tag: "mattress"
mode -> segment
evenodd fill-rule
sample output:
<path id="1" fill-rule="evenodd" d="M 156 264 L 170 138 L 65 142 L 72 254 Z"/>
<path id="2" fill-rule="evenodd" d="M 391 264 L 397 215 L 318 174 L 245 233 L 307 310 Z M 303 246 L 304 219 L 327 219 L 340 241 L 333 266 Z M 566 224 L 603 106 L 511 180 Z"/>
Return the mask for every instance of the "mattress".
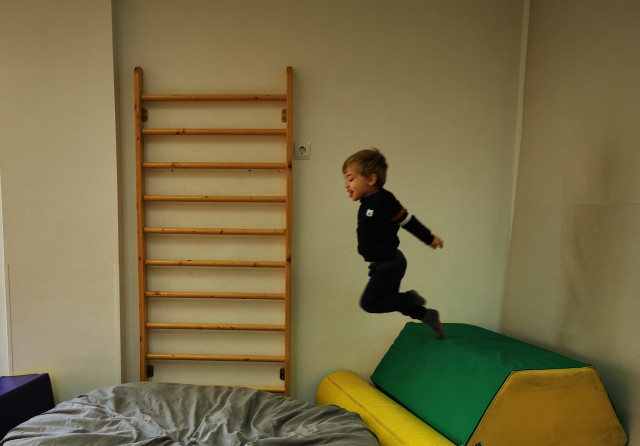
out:
<path id="1" fill-rule="evenodd" d="M 17 426 L 0 442 L 0 446 L 87 446 L 133 445 L 140 446 L 191 446 L 209 444 L 258 446 L 319 445 L 378 446 L 377 438 L 357 414 L 336 406 L 322 406 L 254 389 L 158 383 L 130 383 L 101 388 L 59 404 L 52 409 Z"/>

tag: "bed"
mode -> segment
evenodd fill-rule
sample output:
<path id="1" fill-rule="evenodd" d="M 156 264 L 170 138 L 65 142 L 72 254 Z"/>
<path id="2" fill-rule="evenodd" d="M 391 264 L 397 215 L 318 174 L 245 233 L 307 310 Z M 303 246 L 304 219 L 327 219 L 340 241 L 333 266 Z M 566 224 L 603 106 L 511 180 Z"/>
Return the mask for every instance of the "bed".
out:
<path id="1" fill-rule="evenodd" d="M 379 444 L 376 437 L 357 414 L 334 405 L 318 405 L 255 389 L 144 382 L 118 385 L 100 388 L 57 405 L 53 409 L 32 418 L 14 428 L 0 442 L 0 446 L 88 446 L 134 445 L 143 446 L 245 445 L 249 446 L 326 445 L 367 446 Z"/>

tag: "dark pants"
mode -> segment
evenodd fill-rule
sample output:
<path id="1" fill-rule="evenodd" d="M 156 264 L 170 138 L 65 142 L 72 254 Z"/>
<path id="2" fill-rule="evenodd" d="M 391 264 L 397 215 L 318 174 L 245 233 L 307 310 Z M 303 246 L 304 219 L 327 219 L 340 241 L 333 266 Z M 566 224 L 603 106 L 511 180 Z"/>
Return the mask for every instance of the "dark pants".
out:
<path id="1" fill-rule="evenodd" d="M 364 291 L 360 300 L 360 305 L 363 310 L 370 313 L 385 313 L 397 311 L 405 315 L 415 319 L 422 319 L 425 314 L 425 307 L 416 303 L 415 298 L 411 293 L 405 292 L 399 293 L 401 281 L 404 276 L 407 265 L 406 259 L 400 250 L 392 260 L 374 262 L 369 265 L 369 281 Z"/>

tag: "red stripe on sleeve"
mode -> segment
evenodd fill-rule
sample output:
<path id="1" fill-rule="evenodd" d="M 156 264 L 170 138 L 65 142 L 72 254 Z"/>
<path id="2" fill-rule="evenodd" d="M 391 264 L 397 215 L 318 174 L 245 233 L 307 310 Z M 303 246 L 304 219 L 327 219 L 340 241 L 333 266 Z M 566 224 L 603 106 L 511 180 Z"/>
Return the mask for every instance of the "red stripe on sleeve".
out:
<path id="1" fill-rule="evenodd" d="M 403 207 L 397 215 L 390 220 L 393 222 L 397 222 L 402 219 L 405 215 L 407 211 L 407 209 Z"/>

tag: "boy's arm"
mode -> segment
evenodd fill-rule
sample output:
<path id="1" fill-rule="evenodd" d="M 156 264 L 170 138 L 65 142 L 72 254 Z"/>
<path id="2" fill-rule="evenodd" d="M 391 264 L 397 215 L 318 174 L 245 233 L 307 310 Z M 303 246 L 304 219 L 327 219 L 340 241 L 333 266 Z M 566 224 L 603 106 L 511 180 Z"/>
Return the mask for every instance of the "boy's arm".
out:
<path id="1" fill-rule="evenodd" d="M 436 236 L 415 217 L 408 212 L 405 207 L 393 220 L 395 222 L 420 240 L 434 249 L 443 247 L 443 240 Z"/>

